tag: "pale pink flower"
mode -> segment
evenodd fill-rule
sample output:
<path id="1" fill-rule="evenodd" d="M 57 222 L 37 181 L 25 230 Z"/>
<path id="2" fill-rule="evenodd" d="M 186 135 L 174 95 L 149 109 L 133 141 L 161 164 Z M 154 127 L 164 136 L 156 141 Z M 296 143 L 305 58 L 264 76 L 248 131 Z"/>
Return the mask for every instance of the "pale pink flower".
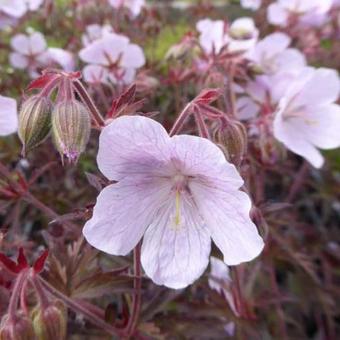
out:
<path id="1" fill-rule="evenodd" d="M 221 20 L 214 21 L 208 18 L 197 21 L 196 28 L 200 33 L 199 42 L 202 47 L 206 53 L 210 54 L 214 51 L 216 54 L 220 52 L 222 48 L 226 45 L 229 40 L 229 38 L 226 32 L 225 22 Z"/>
<path id="2" fill-rule="evenodd" d="M 113 255 L 127 255 L 143 237 L 141 261 L 146 274 L 157 284 L 177 289 L 185 287 L 200 277 L 208 265 L 211 245 L 211 238 L 224 254 L 224 261 L 230 266 L 254 259 L 262 250 L 264 243 L 249 215 L 251 203 L 247 194 L 239 190 L 244 182 L 233 165 L 227 162 L 221 150 L 209 140 L 195 136 L 181 135 L 170 137 L 162 125 L 149 118 L 134 116 L 121 116 L 103 129 L 100 136 L 97 160 L 100 171 L 110 180 L 118 182 L 105 187 L 99 195 L 93 212 L 93 216 L 85 225 L 83 233 L 88 242 L 98 249 Z"/>
<path id="3" fill-rule="evenodd" d="M 26 11 L 35 11 L 40 7 L 44 0 L 0 0 L 0 28 L 6 27 L 15 24 L 18 18 L 20 18 L 28 12 Z"/>
<path id="4" fill-rule="evenodd" d="M 109 33 L 97 40 L 81 50 L 79 53 L 80 58 L 85 62 L 91 64 L 86 66 L 83 70 L 84 79 L 88 82 L 96 82 L 107 83 L 110 81 L 113 83 L 121 83 L 130 84 L 135 78 L 136 70 L 145 64 L 145 59 L 143 51 L 138 45 L 130 43 L 129 39 L 125 36 L 113 33 Z"/>
<path id="5" fill-rule="evenodd" d="M 340 84 L 338 73 L 334 70 L 322 68 L 318 69 L 306 68 L 290 86 L 285 96 L 280 100 L 279 107 L 274 120 L 274 136 L 286 146 L 290 150 L 308 160 L 313 166 L 318 168 L 323 165 L 324 160 L 318 148 L 323 149 L 332 149 L 340 146 L 340 106 L 334 103 L 339 98 Z"/>
<path id="6" fill-rule="evenodd" d="M 200 33 L 199 40 L 201 46 L 207 54 L 213 53 L 218 54 L 223 47 L 227 46 L 230 52 L 242 51 L 246 51 L 255 45 L 258 37 L 258 30 L 255 26 L 253 19 L 245 17 L 235 20 L 228 29 L 225 22 L 221 20 L 214 21 L 210 19 L 203 19 L 197 22 L 196 27 Z"/>
<path id="7" fill-rule="evenodd" d="M 327 18 L 327 13 L 330 9 L 332 5 L 332 0 L 277 0 L 277 1 L 269 5 L 267 14 L 268 20 L 271 24 L 280 26 L 284 27 L 288 25 L 289 19 L 291 16 L 298 17 L 300 22 L 311 25 L 319 25 L 323 23 Z"/>
<path id="8" fill-rule="evenodd" d="M 5 136 L 13 133 L 17 131 L 18 124 L 17 107 L 17 103 L 14 99 L 0 95 L 0 136 Z"/>
<path id="9" fill-rule="evenodd" d="M 306 66 L 306 61 L 304 55 L 296 49 L 288 47 L 291 43 L 291 39 L 288 35 L 278 32 L 267 36 L 256 44 L 252 50 L 247 53 L 246 57 L 254 62 L 257 68 L 262 72 L 268 75 L 275 74 L 281 72 L 295 72 Z"/>
<path id="10" fill-rule="evenodd" d="M 126 8 L 129 10 L 133 17 L 137 17 L 140 13 L 142 9 L 145 5 L 145 0 L 109 0 L 109 4 L 110 3 L 112 7 L 117 8 L 125 7 Z"/>
<path id="11" fill-rule="evenodd" d="M 306 67 L 306 61 L 304 55 L 296 49 L 289 47 L 291 40 L 289 36 L 283 33 L 278 32 L 269 35 L 257 43 L 254 48 L 247 53 L 246 57 L 254 63 L 254 67 L 264 75 L 257 76 L 246 84 L 244 88 L 244 92 L 245 96 L 241 96 L 237 102 L 237 113 L 239 118 L 245 120 L 256 117 L 258 112 L 263 105 L 268 105 L 275 108 L 279 101 L 285 93 L 287 89 L 290 85 L 300 73 L 302 69 Z"/>
<path id="12" fill-rule="evenodd" d="M 230 308 L 236 316 L 239 316 L 236 307 L 232 292 L 231 291 L 231 286 L 232 280 L 230 276 L 230 272 L 228 266 L 221 260 L 211 255 L 210 260 L 210 273 L 209 277 L 208 282 L 210 288 L 216 291 L 220 294 L 223 294 L 225 298 L 228 303 Z"/>
<path id="13" fill-rule="evenodd" d="M 73 55 L 69 52 L 59 48 L 48 48 L 45 38 L 40 32 L 34 32 L 28 35 L 22 34 L 16 34 L 11 40 L 11 46 L 13 50 L 9 57 L 10 63 L 14 68 L 27 70 L 32 78 L 38 75 L 37 68 L 43 68 L 57 64 L 59 64 L 65 71 L 72 71 L 74 68 L 74 62 Z"/>
<path id="14" fill-rule="evenodd" d="M 262 1 L 263 0 L 241 0 L 241 2 L 240 2 L 242 7 L 245 8 L 253 10 L 256 10 L 260 8 Z"/>
<path id="15" fill-rule="evenodd" d="M 113 28 L 109 25 L 105 25 L 101 26 L 97 24 L 91 24 L 86 27 L 86 31 L 85 32 L 82 36 L 82 42 L 84 47 L 88 46 L 89 45 L 96 40 L 101 38 L 107 34 L 112 33 L 113 33 Z"/>
<path id="16" fill-rule="evenodd" d="M 243 17 L 237 19 L 233 22 L 229 28 L 228 33 L 229 35 L 228 50 L 232 52 L 241 51 L 247 51 L 253 47 L 256 43 L 258 39 L 259 33 L 258 29 L 256 27 L 253 18 Z"/>

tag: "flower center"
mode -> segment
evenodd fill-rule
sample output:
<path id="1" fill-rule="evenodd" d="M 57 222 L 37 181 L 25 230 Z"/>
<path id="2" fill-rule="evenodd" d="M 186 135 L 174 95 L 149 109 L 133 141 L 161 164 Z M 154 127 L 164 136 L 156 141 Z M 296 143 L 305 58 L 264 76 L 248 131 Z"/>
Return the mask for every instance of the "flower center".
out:
<path id="1" fill-rule="evenodd" d="M 178 173 L 173 177 L 173 189 L 175 192 L 175 208 L 174 225 L 175 229 L 179 229 L 181 225 L 181 194 L 185 189 L 186 191 L 187 183 L 187 177 L 182 174 Z"/>

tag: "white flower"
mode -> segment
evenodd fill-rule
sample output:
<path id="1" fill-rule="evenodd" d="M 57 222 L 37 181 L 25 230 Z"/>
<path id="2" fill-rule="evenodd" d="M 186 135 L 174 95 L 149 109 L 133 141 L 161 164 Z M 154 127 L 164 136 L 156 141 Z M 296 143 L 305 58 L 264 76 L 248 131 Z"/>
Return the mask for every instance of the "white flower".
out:
<path id="1" fill-rule="evenodd" d="M 129 39 L 127 37 L 113 33 L 108 34 L 95 41 L 80 51 L 79 55 L 82 60 L 90 64 L 85 67 L 83 71 L 84 78 L 88 82 L 99 82 L 106 83 L 110 81 L 113 83 L 122 83 L 129 84 L 134 80 L 137 69 L 141 67 L 145 64 L 145 59 L 143 51 L 138 45 L 130 43 Z"/>
<path id="2" fill-rule="evenodd" d="M 10 63 L 14 68 L 21 69 L 27 69 L 32 77 L 38 76 L 37 69 L 41 67 L 46 67 L 54 64 L 58 64 L 63 67 L 64 70 L 71 71 L 74 69 L 74 62 L 73 55 L 69 52 L 59 48 L 48 48 L 44 36 L 39 32 L 34 32 L 28 35 L 20 34 L 15 35 L 11 40 L 11 46 L 14 51 L 9 55 Z"/>
<path id="3" fill-rule="evenodd" d="M 145 0 L 109 0 L 109 4 L 110 3 L 112 7 L 117 8 L 124 7 L 128 9 L 131 13 L 133 17 L 137 17 L 140 13 L 142 9 L 145 5 Z"/>
<path id="4" fill-rule="evenodd" d="M 256 27 L 253 18 L 244 17 L 243 18 L 239 18 L 234 21 L 231 25 L 228 32 L 230 39 L 228 44 L 228 48 L 230 52 L 241 51 L 246 51 L 253 47 L 257 41 L 259 33 L 258 29 Z"/>
<path id="5" fill-rule="evenodd" d="M 323 23 L 327 18 L 326 14 L 330 9 L 332 5 L 332 0 L 279 0 L 276 2 L 269 5 L 267 14 L 268 20 L 271 24 L 285 27 L 288 23 L 289 16 L 298 16 L 301 23 L 313 25 L 319 25 Z"/>
<path id="6" fill-rule="evenodd" d="M 220 52 L 222 48 L 226 45 L 229 40 L 229 38 L 225 31 L 225 22 L 221 20 L 214 21 L 210 19 L 203 19 L 197 22 L 196 27 L 200 34 L 199 40 L 200 44 L 206 53 L 210 54 L 214 51 L 216 54 Z"/>
<path id="7" fill-rule="evenodd" d="M 255 45 L 258 37 L 258 31 L 254 23 L 253 19 L 245 17 L 236 20 L 232 23 L 229 29 L 227 29 L 225 22 L 221 20 L 214 21 L 210 19 L 204 19 L 197 22 L 196 28 L 200 33 L 199 40 L 200 44 L 207 54 L 213 53 L 218 54 L 224 46 L 228 46 L 228 51 L 233 52 L 240 51 L 240 52 L 248 50 Z"/>
<path id="8" fill-rule="evenodd" d="M 19 18 L 21 17 L 29 10 L 33 11 L 38 9 L 40 7 L 44 0 L 0 0 L 0 13 L 2 12 L 7 15 L 14 18 Z"/>
<path id="9" fill-rule="evenodd" d="M 251 51 L 246 56 L 255 63 L 257 68 L 262 72 L 268 75 L 275 74 L 281 72 L 295 72 L 306 66 L 306 61 L 304 55 L 298 50 L 293 48 L 289 48 L 292 39 L 286 34 L 277 32 L 269 35 L 259 41 Z"/>
<path id="10" fill-rule="evenodd" d="M 274 136 L 293 152 L 303 157 L 307 160 L 314 166 L 318 168 L 323 165 L 324 160 L 318 149 L 332 149 L 340 146 L 340 106 L 334 103 L 339 98 L 340 84 L 338 73 L 334 70 L 321 68 L 321 69 L 306 68 L 290 86 L 288 91 L 279 104 L 279 108 L 274 121 Z"/>
<path id="11" fill-rule="evenodd" d="M 211 238 L 224 254 L 224 262 L 231 266 L 254 259 L 261 251 L 264 245 L 256 227 L 248 216 L 252 204 L 247 194 L 239 190 L 244 182 L 233 165 L 227 162 L 221 150 L 209 140 L 195 136 L 181 135 L 170 137 L 162 125 L 146 117 L 130 116 L 121 116 L 103 129 L 100 137 L 97 161 L 100 170 L 108 179 L 117 182 L 106 187 L 99 195 L 93 212 L 93 216 L 85 225 L 83 233 L 88 242 L 98 249 L 113 255 L 127 255 L 143 237 L 141 261 L 145 272 L 155 283 L 177 289 L 185 287 L 201 276 L 208 264 L 211 244 Z"/>
<path id="12" fill-rule="evenodd" d="M 0 136 L 5 136 L 13 133 L 17 131 L 18 123 L 17 109 L 17 105 L 16 100 L 12 99 L 13 98 L 5 97 L 0 95 Z"/>
<path id="13" fill-rule="evenodd" d="M 256 10 L 260 8 L 262 0 L 241 0 L 241 5 L 244 9 L 245 8 L 253 10 Z"/>
<path id="14" fill-rule="evenodd" d="M 233 295 L 231 291 L 231 285 L 232 281 L 230 276 L 230 272 L 228 266 L 221 260 L 211 255 L 210 260 L 210 275 L 208 281 L 210 288 L 216 291 L 220 294 L 223 294 L 225 298 L 228 303 L 230 308 L 236 316 L 239 316 L 234 300 Z"/>
<path id="15" fill-rule="evenodd" d="M 99 26 L 101 25 L 95 24 L 91 24 L 86 27 L 86 31 L 85 32 L 82 36 L 82 42 L 85 47 L 89 45 L 96 40 L 101 38 L 107 34 L 112 33 L 113 33 L 113 28 L 109 25 Z"/>

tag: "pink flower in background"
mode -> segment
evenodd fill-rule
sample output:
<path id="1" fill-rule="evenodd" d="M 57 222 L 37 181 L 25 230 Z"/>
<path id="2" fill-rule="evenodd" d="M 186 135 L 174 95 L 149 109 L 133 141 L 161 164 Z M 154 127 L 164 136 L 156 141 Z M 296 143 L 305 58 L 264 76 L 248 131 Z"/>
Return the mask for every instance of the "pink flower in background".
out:
<path id="1" fill-rule="evenodd" d="M 200 44 L 206 53 L 210 54 L 213 52 L 217 54 L 221 51 L 223 47 L 228 46 L 228 51 L 232 52 L 241 51 L 246 51 L 255 45 L 258 37 L 258 31 L 254 23 L 253 19 L 244 17 L 245 18 L 240 18 L 234 21 L 228 29 L 225 22 L 221 20 L 214 21 L 210 19 L 204 19 L 197 22 L 196 28 L 200 33 L 199 40 Z"/>
<path id="2" fill-rule="evenodd" d="M 318 168 L 323 165 L 324 160 L 318 149 L 332 149 L 340 146 L 340 106 L 334 103 L 339 98 L 340 83 L 337 71 L 323 68 L 318 69 L 306 68 L 290 86 L 285 96 L 280 100 L 279 107 L 274 120 L 274 136 L 286 146 L 290 150 L 308 160 L 313 166 Z"/>
<path id="3" fill-rule="evenodd" d="M 231 290 L 231 285 L 232 281 L 230 276 L 230 272 L 228 266 L 221 260 L 211 255 L 210 260 L 210 275 L 208 281 L 209 287 L 214 290 L 218 292 L 219 294 L 223 294 L 228 303 L 230 308 L 236 316 L 239 316 Z"/>
<path id="4" fill-rule="evenodd" d="M 140 13 L 142 9 L 145 5 L 145 0 L 109 0 L 110 5 L 115 8 L 119 8 L 123 7 L 128 9 L 132 15 L 133 17 L 137 17 Z"/>
<path id="5" fill-rule="evenodd" d="M 263 241 L 249 216 L 251 203 L 247 194 L 239 190 L 244 182 L 233 165 L 227 162 L 221 150 L 209 140 L 195 136 L 181 135 L 170 137 L 162 125 L 146 117 L 124 116 L 115 120 L 103 129 L 100 138 L 97 160 L 100 171 L 110 180 L 118 182 L 105 187 L 99 195 L 93 212 L 93 216 L 85 225 L 83 233 L 88 242 L 96 248 L 113 255 L 127 255 L 143 237 L 141 261 L 145 272 L 155 283 L 173 288 L 182 288 L 192 283 L 201 276 L 208 264 L 211 245 L 211 238 L 223 253 L 225 263 L 233 265 L 252 260 L 260 253 L 264 245 Z"/>
<path id="6" fill-rule="evenodd" d="M 34 11 L 38 9 L 42 4 L 45 0 L 0 0 L 0 28 L 10 26 L 16 23 L 17 19 L 21 17 L 27 13 L 27 11 Z"/>
<path id="7" fill-rule="evenodd" d="M 48 48 L 44 36 L 39 32 L 34 32 L 28 35 L 22 34 L 16 34 L 11 40 L 11 46 L 13 50 L 9 57 L 11 65 L 15 68 L 28 70 L 31 77 L 33 78 L 38 75 L 38 69 L 58 64 L 66 71 L 72 71 L 74 68 L 74 62 L 73 55 L 69 52 L 59 48 Z"/>
<path id="8" fill-rule="evenodd" d="M 145 59 L 143 51 L 138 45 L 130 43 L 129 39 L 125 36 L 112 33 L 110 34 L 106 34 L 102 38 L 95 41 L 86 47 L 82 49 L 79 53 L 80 58 L 85 62 L 90 64 L 83 69 L 83 73 L 84 77 L 87 82 L 94 82 L 108 83 L 106 82 L 129 84 L 135 79 L 136 70 L 145 64 Z"/>
<path id="9" fill-rule="evenodd" d="M 91 24 L 86 27 L 86 31 L 85 32 L 82 36 L 82 42 L 84 47 L 85 47 L 89 45 L 96 40 L 101 38 L 107 34 L 112 33 L 113 33 L 113 28 L 109 25 L 103 25 L 103 26 L 96 24 Z"/>
<path id="10" fill-rule="evenodd" d="M 17 105 L 16 100 L 13 99 L 8 97 L 2 96 L 0 94 L 0 136 L 5 136 L 13 133 L 17 131 L 18 123 L 17 109 Z"/>
<path id="11" fill-rule="evenodd" d="M 216 54 L 220 52 L 222 48 L 226 45 L 229 39 L 225 31 L 226 27 L 225 26 L 225 22 L 221 20 L 214 21 L 208 18 L 197 21 L 196 28 L 200 33 L 199 42 L 202 47 L 206 53 L 210 54 L 214 51 Z"/>
<path id="12" fill-rule="evenodd" d="M 332 0 L 277 0 L 276 2 L 271 4 L 268 8 L 267 16 L 268 20 L 271 24 L 280 26 L 285 27 L 288 25 L 290 17 L 298 17 L 300 22 L 309 25 L 319 25 L 323 23 L 327 18 L 327 13 L 330 9 L 332 5 Z"/>
<path id="13" fill-rule="evenodd" d="M 260 109 L 265 106 L 274 110 L 279 101 L 304 67 L 306 67 L 306 61 L 304 55 L 296 49 L 289 47 L 291 40 L 289 36 L 283 33 L 278 32 L 269 35 L 257 43 L 254 48 L 247 53 L 246 57 L 253 62 L 256 69 L 264 75 L 255 76 L 253 80 L 248 81 L 244 87 L 244 96 L 239 97 L 237 104 L 237 113 L 239 118 L 245 120 L 256 117 Z"/>
<path id="14" fill-rule="evenodd" d="M 299 50 L 288 47 L 291 43 L 291 39 L 288 35 L 278 32 L 277 33 L 273 33 L 260 40 L 246 56 L 248 59 L 252 60 L 259 71 L 269 75 L 276 74 L 280 72 L 294 72 L 306 66 L 306 61 L 304 55 Z"/>
<path id="15" fill-rule="evenodd" d="M 228 33 L 230 38 L 228 44 L 228 50 L 232 52 L 241 51 L 247 51 L 253 47 L 256 43 L 258 39 L 259 33 L 258 29 L 256 27 L 253 18 L 243 17 L 237 19 L 233 22 L 229 28 Z"/>
<path id="16" fill-rule="evenodd" d="M 251 9 L 252 10 L 256 10 L 260 8 L 262 1 L 263 0 L 241 0 L 240 3 L 243 8 Z"/>

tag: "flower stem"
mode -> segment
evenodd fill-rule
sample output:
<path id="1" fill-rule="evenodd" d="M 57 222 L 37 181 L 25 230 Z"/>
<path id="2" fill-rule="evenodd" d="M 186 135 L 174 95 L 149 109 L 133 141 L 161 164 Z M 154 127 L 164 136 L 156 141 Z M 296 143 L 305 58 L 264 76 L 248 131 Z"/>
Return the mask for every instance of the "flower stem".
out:
<path id="1" fill-rule="evenodd" d="M 95 105 L 93 101 L 82 84 L 79 80 L 74 80 L 73 85 L 76 91 L 82 100 L 86 105 L 90 111 L 92 115 L 92 117 L 94 121 L 98 127 L 102 127 L 105 126 L 105 122 L 99 111 Z"/>
<path id="2" fill-rule="evenodd" d="M 210 135 L 206 124 L 203 118 L 201 113 L 196 111 L 195 114 L 195 119 L 196 123 L 199 133 L 200 137 L 201 137 L 205 138 L 210 139 Z"/>
<path id="3" fill-rule="evenodd" d="M 12 291 L 8 309 L 9 320 L 14 321 L 15 321 L 16 317 L 16 313 L 18 305 L 18 301 L 19 301 L 21 295 L 21 291 L 27 278 L 27 270 L 22 270 L 18 275 L 15 281 L 14 286 Z"/>
<path id="4" fill-rule="evenodd" d="M 185 122 L 188 117 L 192 112 L 192 108 L 191 103 L 192 102 L 188 103 L 184 109 L 180 114 L 174 124 L 169 134 L 171 136 L 175 135 L 176 134 L 182 129 Z"/>
<path id="5" fill-rule="evenodd" d="M 134 288 L 137 294 L 133 295 L 132 309 L 129 320 L 127 327 L 126 325 L 127 338 L 130 338 L 134 334 L 137 324 L 140 312 L 141 306 L 141 284 L 142 280 L 141 271 L 141 242 L 139 242 L 134 250 Z"/>
<path id="6" fill-rule="evenodd" d="M 37 278 L 45 289 L 52 295 L 57 298 L 61 299 L 67 306 L 73 310 L 82 314 L 88 321 L 107 332 L 108 334 L 117 336 L 120 338 L 124 338 L 122 332 L 109 324 L 88 309 L 56 289 L 41 277 L 37 277 Z"/>

